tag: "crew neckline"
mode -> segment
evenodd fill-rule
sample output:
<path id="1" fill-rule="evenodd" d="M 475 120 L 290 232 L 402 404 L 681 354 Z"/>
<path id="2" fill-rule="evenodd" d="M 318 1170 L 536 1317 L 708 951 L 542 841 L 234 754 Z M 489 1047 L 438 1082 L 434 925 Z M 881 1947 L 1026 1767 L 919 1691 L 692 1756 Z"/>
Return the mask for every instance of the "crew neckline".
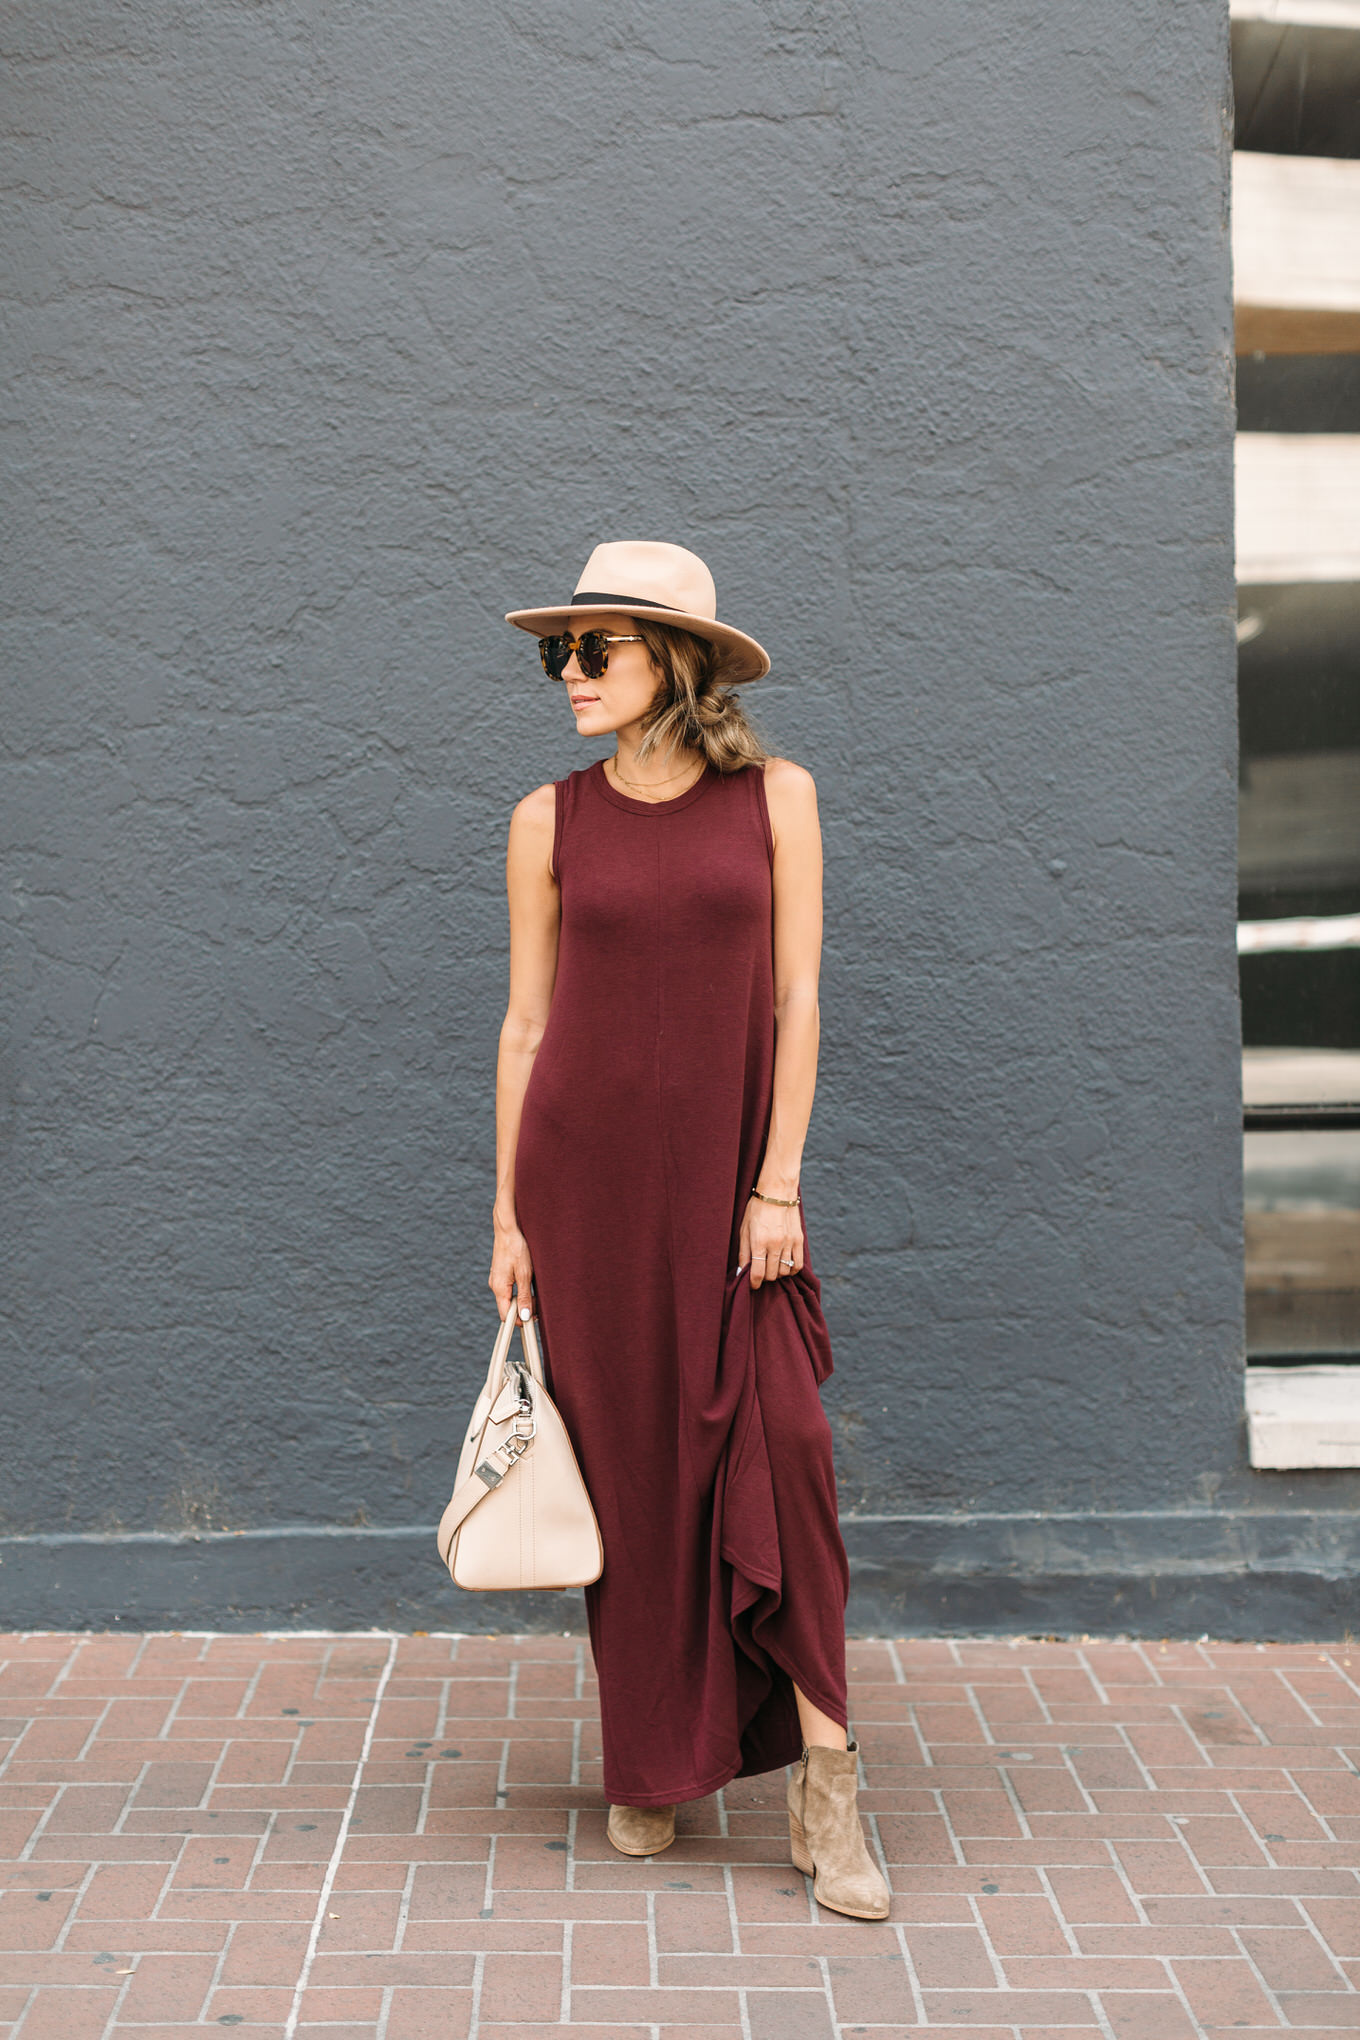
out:
<path id="1" fill-rule="evenodd" d="M 703 769 L 691 786 L 679 795 L 660 801 L 646 801 L 624 794 L 614 787 L 607 777 L 604 759 L 596 759 L 589 769 L 595 775 L 597 787 L 607 801 L 628 812 L 652 814 L 678 811 L 690 805 L 704 793 L 715 775 L 710 761 L 705 759 Z"/>

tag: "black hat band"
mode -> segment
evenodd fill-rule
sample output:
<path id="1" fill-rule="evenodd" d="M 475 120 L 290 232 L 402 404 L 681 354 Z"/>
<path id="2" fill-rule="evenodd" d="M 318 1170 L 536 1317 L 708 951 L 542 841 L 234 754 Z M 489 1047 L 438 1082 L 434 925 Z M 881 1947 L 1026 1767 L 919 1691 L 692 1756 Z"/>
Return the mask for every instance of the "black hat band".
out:
<path id="1" fill-rule="evenodd" d="M 626 608 L 634 606 L 645 606 L 669 611 L 673 613 L 686 613 L 675 609 L 674 605 L 667 605 L 648 598 L 586 591 L 578 591 L 571 599 L 569 607 L 586 606 L 597 608 Z"/>

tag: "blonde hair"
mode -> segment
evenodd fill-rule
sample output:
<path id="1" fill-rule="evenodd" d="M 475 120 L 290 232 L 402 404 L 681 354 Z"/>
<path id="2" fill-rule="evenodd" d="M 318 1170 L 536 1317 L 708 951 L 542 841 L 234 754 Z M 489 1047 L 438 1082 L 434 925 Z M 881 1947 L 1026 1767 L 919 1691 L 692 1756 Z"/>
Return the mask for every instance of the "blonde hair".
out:
<path id="1" fill-rule="evenodd" d="M 639 762 L 661 750 L 696 748 L 717 771 L 727 773 L 763 763 L 768 755 L 732 687 L 729 665 L 720 646 L 685 629 L 638 616 L 632 619 L 634 628 L 643 639 L 659 680 L 657 695 L 642 721 L 643 735 L 636 754 Z"/>

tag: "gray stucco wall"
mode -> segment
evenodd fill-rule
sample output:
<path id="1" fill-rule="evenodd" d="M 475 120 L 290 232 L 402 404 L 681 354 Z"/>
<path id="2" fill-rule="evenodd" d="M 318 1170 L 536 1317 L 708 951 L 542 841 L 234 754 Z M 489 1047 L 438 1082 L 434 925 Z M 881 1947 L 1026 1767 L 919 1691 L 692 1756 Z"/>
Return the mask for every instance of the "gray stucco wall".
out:
<path id="1" fill-rule="evenodd" d="M 828 1390 L 862 1622 L 1267 1622 L 1279 1584 L 1330 1621 L 1346 1476 L 1293 1484 L 1244 1471 L 1241 1387 L 1226 6 L 936 7 L 921 0 L 405 5 L 55 3 L 7 28 L 14 471 L 5 555 L 6 1322 L 0 1620 L 410 1621 L 456 1627 L 573 1619 L 569 1602 L 496 1604 L 451 1592 L 429 1542 L 488 1340 L 493 1055 L 504 990 L 503 843 L 512 801 L 588 757 L 503 609 L 568 590 L 597 537 L 668 536 L 709 558 L 724 612 L 772 647 L 775 673 L 749 697 L 768 738 L 817 772 L 828 848 L 824 1058 L 804 1190 L 839 1365 Z"/>

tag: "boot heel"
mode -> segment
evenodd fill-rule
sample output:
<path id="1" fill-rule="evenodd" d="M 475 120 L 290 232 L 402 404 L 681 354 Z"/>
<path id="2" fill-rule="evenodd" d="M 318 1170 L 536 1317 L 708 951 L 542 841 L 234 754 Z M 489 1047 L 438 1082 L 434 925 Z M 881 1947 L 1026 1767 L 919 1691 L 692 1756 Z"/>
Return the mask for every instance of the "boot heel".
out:
<path id="1" fill-rule="evenodd" d="M 805 1835 L 801 1821 L 790 1811 L 789 1820 L 791 1857 L 794 1866 L 801 1872 L 808 1875 L 814 1874 L 815 1865 L 806 1845 Z"/>

